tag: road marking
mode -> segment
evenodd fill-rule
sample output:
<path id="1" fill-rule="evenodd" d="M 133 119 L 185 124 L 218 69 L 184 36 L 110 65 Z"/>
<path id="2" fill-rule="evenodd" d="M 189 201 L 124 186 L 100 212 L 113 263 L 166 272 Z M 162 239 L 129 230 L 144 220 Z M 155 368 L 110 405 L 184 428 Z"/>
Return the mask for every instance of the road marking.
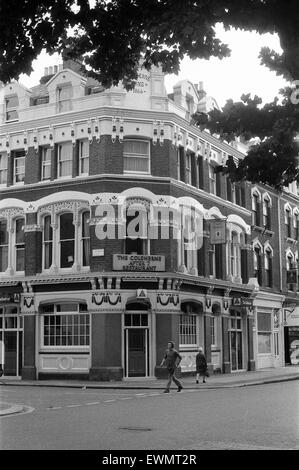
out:
<path id="1" fill-rule="evenodd" d="M 158 396 L 162 394 L 160 393 L 152 393 L 148 394 L 148 396 Z"/>
<path id="2" fill-rule="evenodd" d="M 144 397 L 148 395 L 145 393 L 139 393 L 134 395 L 137 397 Z"/>
<path id="3" fill-rule="evenodd" d="M 112 400 L 107 400 L 103 402 L 105 403 L 115 402 L 117 400 L 114 399 Z"/>
<path id="4" fill-rule="evenodd" d="M 130 400 L 134 398 L 132 397 L 123 397 L 125 398 L 120 398 L 120 400 Z"/>
<path id="5" fill-rule="evenodd" d="M 75 407 L 79 407 L 83 405 L 80 404 L 76 404 L 72 405 L 66 405 L 66 407 L 72 408 Z"/>
<path id="6" fill-rule="evenodd" d="M 101 402 L 88 402 L 90 403 L 86 403 L 86 405 L 96 405 L 100 403 Z"/>
<path id="7" fill-rule="evenodd" d="M 61 408 L 63 407 L 49 407 L 46 409 L 51 410 L 63 409 Z"/>

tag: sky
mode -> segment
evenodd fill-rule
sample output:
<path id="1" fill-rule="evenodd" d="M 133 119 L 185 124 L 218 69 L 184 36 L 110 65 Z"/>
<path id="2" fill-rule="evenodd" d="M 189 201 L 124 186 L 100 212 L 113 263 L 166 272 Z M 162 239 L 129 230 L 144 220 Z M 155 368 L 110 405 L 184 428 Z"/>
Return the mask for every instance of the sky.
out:
<path id="1" fill-rule="evenodd" d="M 222 60 L 214 58 L 207 60 L 191 60 L 187 57 L 182 61 L 179 75 L 166 75 L 165 84 L 168 94 L 172 92 L 172 87 L 180 80 L 187 79 L 194 83 L 203 82 L 203 86 L 208 95 L 213 96 L 221 108 L 230 97 L 235 101 L 239 100 L 243 93 L 251 93 L 254 97 L 255 93 L 262 98 L 264 103 L 272 101 L 280 89 L 286 85 L 286 81 L 281 77 L 276 76 L 276 74 L 260 64 L 258 57 L 261 47 L 267 46 L 281 53 L 278 36 L 269 34 L 259 35 L 258 33 L 235 30 L 225 31 L 221 25 L 216 25 L 217 36 L 231 48 L 231 56 Z M 37 60 L 33 62 L 33 72 L 30 77 L 21 74 L 19 81 L 29 88 L 38 84 L 40 78 L 44 73 L 44 68 L 53 65 L 58 65 L 61 61 L 57 53 L 52 56 L 42 53 Z"/>

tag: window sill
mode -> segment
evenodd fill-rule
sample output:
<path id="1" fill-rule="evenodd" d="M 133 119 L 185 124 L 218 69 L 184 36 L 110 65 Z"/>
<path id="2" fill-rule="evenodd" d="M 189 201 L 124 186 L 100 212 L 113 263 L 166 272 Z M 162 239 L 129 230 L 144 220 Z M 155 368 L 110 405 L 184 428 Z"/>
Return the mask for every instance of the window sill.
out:
<path id="1" fill-rule="evenodd" d="M 297 244 L 298 242 L 297 240 L 291 237 L 287 237 L 285 238 L 287 242 L 294 244 Z"/>
<path id="2" fill-rule="evenodd" d="M 151 172 L 149 171 L 143 171 L 145 172 L 141 171 L 140 172 L 136 171 L 129 171 L 125 170 L 124 169 L 123 174 L 130 175 L 146 175 L 151 176 Z"/>
<path id="3" fill-rule="evenodd" d="M 23 180 L 22 182 L 13 182 L 12 186 L 23 186 L 25 184 Z"/>

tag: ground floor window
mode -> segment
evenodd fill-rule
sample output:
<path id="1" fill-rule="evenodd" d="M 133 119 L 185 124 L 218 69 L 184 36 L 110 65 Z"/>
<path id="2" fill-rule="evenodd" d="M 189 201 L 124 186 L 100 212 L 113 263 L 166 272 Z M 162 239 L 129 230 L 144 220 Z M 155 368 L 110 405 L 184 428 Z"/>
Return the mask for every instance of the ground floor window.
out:
<path id="1" fill-rule="evenodd" d="M 58 304 L 56 305 L 48 305 L 43 307 L 42 324 L 42 345 L 46 347 L 49 346 L 61 346 L 70 347 L 89 346 L 90 342 L 90 318 L 85 304 Z"/>
<path id="2" fill-rule="evenodd" d="M 198 324 L 197 315 L 186 315 L 180 315 L 179 334 L 179 339 L 180 347 L 189 346 L 197 346 L 198 330 Z"/>
<path id="3" fill-rule="evenodd" d="M 271 313 L 261 312 L 260 311 L 257 315 L 258 338 L 258 353 L 261 354 L 267 354 L 271 353 Z"/>

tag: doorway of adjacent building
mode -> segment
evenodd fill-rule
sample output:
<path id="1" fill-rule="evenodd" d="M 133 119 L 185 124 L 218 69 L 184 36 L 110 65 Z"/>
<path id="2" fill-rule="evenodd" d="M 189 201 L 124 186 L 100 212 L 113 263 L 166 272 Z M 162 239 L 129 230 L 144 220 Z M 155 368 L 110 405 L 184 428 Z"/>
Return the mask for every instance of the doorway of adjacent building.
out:
<path id="1" fill-rule="evenodd" d="M 1 360 L 0 360 L 3 371 L 3 377 L 17 377 L 21 375 L 22 359 L 22 318 L 17 313 L 16 307 L 11 308 L 7 307 L 2 309 L 1 308 L 0 319 L 0 349 L 1 347 L 0 356 Z"/>
<path id="2" fill-rule="evenodd" d="M 148 315 L 149 314 L 133 312 L 135 313 L 125 313 L 124 330 L 125 362 L 125 377 L 147 377 L 149 374 L 149 338 Z"/>
<path id="3" fill-rule="evenodd" d="M 230 339 L 231 366 L 231 371 L 236 371 L 243 370 L 243 339 L 242 322 L 241 313 L 233 311 L 235 312 L 231 312 L 229 333 Z"/>

